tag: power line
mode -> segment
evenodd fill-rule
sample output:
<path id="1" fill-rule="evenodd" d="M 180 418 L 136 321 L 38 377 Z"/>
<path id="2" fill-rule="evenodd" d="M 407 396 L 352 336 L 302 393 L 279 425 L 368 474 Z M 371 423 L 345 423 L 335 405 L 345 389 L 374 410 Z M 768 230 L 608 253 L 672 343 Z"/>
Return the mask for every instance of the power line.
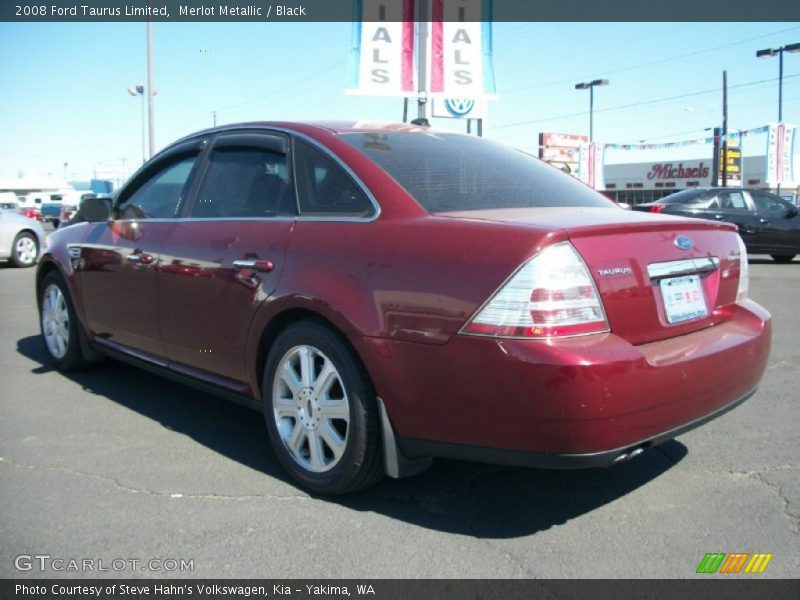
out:
<path id="1" fill-rule="evenodd" d="M 242 107 L 253 102 L 274 96 L 303 83 L 307 83 L 315 77 L 333 69 L 338 66 L 346 62 L 343 58 L 311 75 L 306 75 L 278 89 L 262 95 L 214 109 L 221 117 L 223 113 L 227 114 L 243 111 Z M 181 126 L 174 128 L 174 130 L 182 131 L 186 129 L 188 125 L 194 123 L 199 119 L 207 119 L 209 111 L 207 110 L 196 114 L 183 123 Z M 252 109 L 257 107 L 248 107 Z"/>
<path id="2" fill-rule="evenodd" d="M 799 26 L 777 31 L 714 47 L 685 54 L 669 57 L 635 65 L 600 72 L 596 72 L 590 75 L 574 76 L 565 79 L 511 88 L 503 91 L 502 94 L 509 94 L 538 88 L 549 87 L 588 78 L 602 76 L 643 68 L 672 61 L 690 57 L 750 42 L 756 40 L 799 29 Z"/>
<path id="3" fill-rule="evenodd" d="M 648 105 L 679 99 L 703 95 L 711 93 L 719 93 L 719 88 L 712 88 L 712 89 L 667 97 L 643 101 L 599 109 L 595 109 L 594 113 L 603 112 L 607 112 Z M 498 124 L 493 126 L 493 129 L 499 129 L 523 125 L 552 121 L 567 118 L 583 116 L 587 114 L 586 110 L 581 112 L 566 114 L 553 117 L 549 117 L 505 124 Z M 777 81 L 777 77 L 730 86 L 727 87 L 730 89 L 735 89 Z M 784 80 L 800 76 L 800 74 L 794 74 L 796 75 L 784 76 Z"/>
<path id="4" fill-rule="evenodd" d="M 308 82 L 318 76 L 330 71 L 336 67 L 346 62 L 343 58 L 331 64 L 312 74 L 303 76 L 302 78 L 290 83 L 283 87 L 263 95 L 216 109 L 220 112 L 225 112 L 229 113 L 233 110 L 250 103 L 255 102 L 272 97 L 296 86 Z M 317 83 L 312 81 L 312 83 Z"/>

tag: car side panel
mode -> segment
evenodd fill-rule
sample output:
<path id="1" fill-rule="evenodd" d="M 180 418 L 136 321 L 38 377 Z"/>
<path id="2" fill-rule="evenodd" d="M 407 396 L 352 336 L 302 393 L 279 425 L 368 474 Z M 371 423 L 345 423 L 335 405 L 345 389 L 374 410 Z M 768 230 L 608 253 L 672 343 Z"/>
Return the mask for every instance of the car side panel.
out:
<path id="1" fill-rule="evenodd" d="M 564 233 L 528 230 L 528 235 L 508 235 L 508 229 L 477 221 L 429 217 L 419 219 L 364 222 L 319 221 L 298 219 L 289 241 L 283 273 L 274 295 L 263 303 L 255 317 L 249 334 L 248 351 L 253 389 L 259 389 L 260 383 L 255 358 L 262 333 L 274 317 L 285 311 L 298 308 L 317 313 L 330 321 L 350 338 L 377 337 L 416 342 L 425 345 L 443 345 L 456 333 L 466 320 L 525 260 L 543 246 L 566 238 Z"/>
<path id="2" fill-rule="evenodd" d="M 160 357 L 165 355 L 161 338 L 157 305 L 157 277 L 163 240 L 174 226 L 174 221 L 164 221 L 143 219 L 139 221 L 120 220 L 93 224 L 81 247 L 81 262 L 78 276 L 81 282 L 85 322 L 92 335 L 119 345 Z"/>
<path id="3" fill-rule="evenodd" d="M 248 330 L 254 314 L 260 304 L 268 298 L 277 285 L 285 263 L 284 254 L 293 224 L 292 220 L 284 219 L 207 221 L 187 219 L 178 222 L 165 242 L 159 274 L 159 315 L 164 346 L 172 367 L 185 365 L 241 382 L 247 381 L 245 350 Z M 257 258 L 273 262 L 274 269 L 268 272 L 235 268 L 233 262 L 241 258 Z"/>

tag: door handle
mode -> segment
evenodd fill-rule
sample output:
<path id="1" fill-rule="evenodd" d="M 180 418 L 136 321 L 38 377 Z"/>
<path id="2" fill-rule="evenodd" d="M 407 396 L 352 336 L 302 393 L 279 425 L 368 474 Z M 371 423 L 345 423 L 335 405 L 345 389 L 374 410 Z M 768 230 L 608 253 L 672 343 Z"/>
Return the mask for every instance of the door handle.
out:
<path id="1" fill-rule="evenodd" d="M 715 214 L 713 219 L 722 220 L 724 219 L 723 215 L 717 214 Z"/>
<path id="2" fill-rule="evenodd" d="M 131 262 L 147 265 L 151 264 L 155 258 L 153 256 L 146 253 L 140 252 L 135 252 L 127 255 L 127 260 Z"/>
<path id="3" fill-rule="evenodd" d="M 248 269 L 263 272 L 269 272 L 273 271 L 275 266 L 272 261 L 255 259 L 239 259 L 233 261 L 233 265 L 236 270 Z"/>
<path id="4" fill-rule="evenodd" d="M 769 219 L 761 218 L 759 219 L 759 223 L 763 224 L 767 224 L 770 222 Z"/>

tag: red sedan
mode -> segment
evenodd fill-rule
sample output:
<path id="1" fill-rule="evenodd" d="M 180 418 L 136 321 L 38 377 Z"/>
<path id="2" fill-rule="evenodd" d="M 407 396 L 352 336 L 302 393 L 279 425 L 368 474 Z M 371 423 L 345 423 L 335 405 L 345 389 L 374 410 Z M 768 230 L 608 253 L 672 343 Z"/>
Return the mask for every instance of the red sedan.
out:
<path id="1" fill-rule="evenodd" d="M 289 473 L 307 489 L 332 494 L 351 492 L 375 483 L 384 473 L 397 477 L 420 472 L 436 457 L 562 468 L 613 465 L 721 414 L 753 395 L 764 372 L 770 349 L 770 314 L 749 299 L 746 251 L 733 225 L 622 210 L 574 179 L 522 152 L 479 138 L 402 125 L 255 123 L 206 130 L 176 142 L 143 166 L 113 199 L 89 198 L 82 203 L 77 223 L 55 232 L 38 268 L 37 289 L 44 343 L 55 367 L 67 371 L 106 356 L 124 360 L 262 410 L 274 451 Z"/>

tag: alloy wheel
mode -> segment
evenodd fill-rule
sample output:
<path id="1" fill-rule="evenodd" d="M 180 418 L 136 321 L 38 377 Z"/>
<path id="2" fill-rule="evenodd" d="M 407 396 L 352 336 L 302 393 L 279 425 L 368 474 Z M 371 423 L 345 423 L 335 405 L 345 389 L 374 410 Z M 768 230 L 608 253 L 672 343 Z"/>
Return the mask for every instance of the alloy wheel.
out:
<path id="1" fill-rule="evenodd" d="M 27 235 L 23 235 L 18 238 L 14 249 L 17 261 L 20 265 L 29 266 L 33 264 L 36 260 L 38 253 L 37 245 L 34 239 Z"/>
<path id="2" fill-rule="evenodd" d="M 292 348 L 280 359 L 275 374 L 272 393 L 272 405 L 277 432 L 294 461 L 306 470 L 317 473 L 329 472 L 340 462 L 347 446 L 350 420 L 350 409 L 347 394 L 340 374 L 333 362 L 314 346 L 300 345 Z"/>
<path id="3" fill-rule="evenodd" d="M 46 288 L 43 295 L 41 312 L 42 328 L 47 348 L 51 355 L 56 359 L 60 359 L 64 357 L 68 349 L 69 339 L 69 313 L 65 297 L 58 285 L 50 284 Z"/>

